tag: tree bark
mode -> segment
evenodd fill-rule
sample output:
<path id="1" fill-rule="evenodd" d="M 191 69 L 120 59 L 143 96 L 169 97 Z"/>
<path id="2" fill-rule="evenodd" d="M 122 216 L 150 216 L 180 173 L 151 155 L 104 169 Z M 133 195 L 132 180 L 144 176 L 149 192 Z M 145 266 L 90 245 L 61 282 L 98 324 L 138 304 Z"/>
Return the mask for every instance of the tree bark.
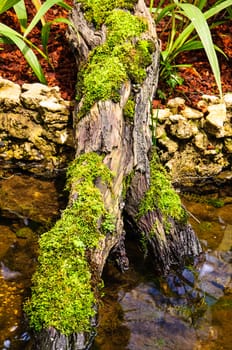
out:
<path id="1" fill-rule="evenodd" d="M 183 263 L 185 257 L 198 255 L 201 250 L 199 243 L 191 227 L 187 224 L 180 224 L 174 220 L 170 221 L 172 225 L 168 236 L 165 232 L 162 215 L 157 207 L 138 219 L 138 213 L 140 204 L 150 186 L 150 165 L 149 158 L 152 148 L 151 115 L 151 102 L 157 88 L 160 49 L 153 20 L 143 0 L 139 0 L 134 7 L 134 14 L 147 19 L 148 29 L 145 36 L 154 44 L 151 63 L 146 69 L 146 76 L 142 84 L 134 86 L 129 79 L 122 86 L 120 92 L 120 102 L 109 100 L 96 102 L 89 111 L 80 120 L 76 119 L 83 101 L 76 103 L 74 111 L 74 129 L 76 144 L 76 158 L 84 153 L 93 152 L 104 156 L 103 162 L 111 171 L 114 175 L 111 190 L 99 182 L 95 185 L 100 189 L 105 206 L 116 219 L 114 234 L 109 234 L 100 240 L 97 248 L 88 250 L 88 258 L 91 266 L 95 267 L 94 274 L 101 276 L 106 260 L 111 253 L 115 256 L 122 271 L 126 270 L 129 264 L 124 247 L 125 231 L 125 222 L 134 231 L 145 234 L 149 252 L 153 255 L 154 265 L 163 273 L 167 273 L 172 265 Z M 74 50 L 78 66 L 87 62 L 89 55 L 95 47 L 104 43 L 106 39 L 106 29 L 104 25 L 98 30 L 87 22 L 80 4 L 76 2 L 70 18 L 75 28 L 70 28 L 68 36 Z M 34 348 L 42 350 L 81 350 L 90 348 L 94 333 L 86 333 L 74 334 L 70 337 L 66 337 L 52 327 L 36 335 Z M 124 107 L 132 94 L 135 102 L 134 119 L 124 118 Z M 70 194 L 69 206 L 78 195 L 72 187 Z M 149 236 L 153 225 L 158 220 L 155 235 Z M 125 196 L 125 181 L 126 177 L 130 177 L 130 182 Z M 97 321 L 93 319 L 93 330 Z"/>

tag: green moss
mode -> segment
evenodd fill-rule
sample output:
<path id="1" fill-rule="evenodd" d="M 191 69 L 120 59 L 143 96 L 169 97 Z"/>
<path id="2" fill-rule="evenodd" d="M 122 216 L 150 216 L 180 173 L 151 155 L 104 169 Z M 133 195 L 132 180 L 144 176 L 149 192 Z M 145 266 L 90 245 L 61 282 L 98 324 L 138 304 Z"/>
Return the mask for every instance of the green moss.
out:
<path id="1" fill-rule="evenodd" d="M 166 172 L 162 165 L 158 162 L 158 157 L 154 154 L 150 163 L 150 186 L 149 190 L 145 194 L 145 195 L 141 202 L 139 209 L 139 217 L 144 216 L 147 212 L 155 210 L 153 208 L 160 210 L 163 216 L 163 222 L 166 223 L 166 233 L 168 233 L 169 223 L 169 217 L 179 221 L 185 220 L 186 216 L 184 209 L 182 208 L 181 201 L 179 197 L 173 188 Z"/>
<path id="2" fill-rule="evenodd" d="M 130 97 L 127 101 L 126 105 L 124 106 L 123 113 L 125 118 L 133 119 L 134 118 L 135 110 L 135 103 L 134 99 Z"/>
<path id="3" fill-rule="evenodd" d="M 123 9 L 132 10 L 134 5 L 137 1 L 138 0 L 82 0 L 78 1 L 83 5 L 85 11 L 85 15 L 88 21 L 92 23 L 98 28 L 104 23 L 106 19 L 113 9 L 118 8 L 118 9 L 123 8 Z"/>
<path id="4" fill-rule="evenodd" d="M 99 46 L 92 51 L 87 62 L 78 75 L 77 92 L 77 100 L 81 100 L 82 96 L 84 97 L 80 113 L 79 118 L 86 114 L 95 102 L 110 99 L 118 103 L 120 96 L 120 89 L 123 83 L 130 79 L 133 84 L 141 84 L 146 77 L 146 68 L 152 61 L 152 54 L 154 50 L 153 42 L 141 39 L 141 35 L 146 31 L 147 25 L 142 18 L 132 15 L 130 12 L 119 9 L 113 9 L 111 5 L 107 11 L 107 16 L 103 18 L 107 28 L 107 37 L 106 41 L 103 45 Z M 135 1 L 130 2 L 132 8 Z M 95 5 L 95 1 L 93 1 L 93 8 Z"/>
<path id="5" fill-rule="evenodd" d="M 117 45 L 122 44 L 127 41 L 131 40 L 136 37 L 143 33 L 147 28 L 147 26 L 142 19 L 137 17 L 133 15 L 129 12 L 117 9 L 114 9 L 107 18 L 105 22 L 107 29 L 107 44 L 112 50 Z"/>
<path id="6" fill-rule="evenodd" d="M 95 185 L 96 180 L 101 181 L 109 186 L 112 179 L 112 175 L 108 168 L 102 163 L 102 157 L 94 153 L 89 153 L 80 156 L 73 162 L 68 171 L 68 186 L 72 186 L 72 190 L 76 191 L 77 196 L 72 205 L 64 210 L 61 217 L 52 229 L 41 236 L 40 242 L 40 252 L 38 268 L 33 278 L 32 298 L 25 304 L 25 310 L 29 317 L 31 326 L 37 331 L 52 326 L 65 335 L 69 335 L 76 332 L 88 331 L 90 326 L 90 319 L 95 313 L 93 306 L 96 301 L 92 283 L 91 267 L 86 259 L 86 251 L 97 246 L 100 238 L 109 231 L 113 232 L 115 228 L 114 218 L 105 209 L 101 192 Z"/>
<path id="7" fill-rule="evenodd" d="M 223 200 L 219 198 L 209 198 L 207 201 L 208 204 L 214 206 L 216 208 L 220 208 L 224 206 L 225 204 Z"/>
<path id="8" fill-rule="evenodd" d="M 119 100 L 120 94 L 120 88 L 122 84 L 127 78 L 125 68 L 118 58 L 113 56 L 111 58 L 110 56 L 104 57 L 94 56 L 94 58 L 85 71 L 84 77 L 83 84 L 84 103 L 82 107 L 82 114 L 85 114 L 92 106 L 96 101 L 110 99 L 116 102 L 120 101 Z"/>

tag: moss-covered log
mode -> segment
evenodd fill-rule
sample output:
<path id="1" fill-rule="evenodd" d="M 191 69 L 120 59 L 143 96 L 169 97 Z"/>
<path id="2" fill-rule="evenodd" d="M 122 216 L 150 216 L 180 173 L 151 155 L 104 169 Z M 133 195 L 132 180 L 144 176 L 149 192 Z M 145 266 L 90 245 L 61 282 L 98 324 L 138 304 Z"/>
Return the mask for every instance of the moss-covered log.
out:
<path id="1" fill-rule="evenodd" d="M 33 280 L 32 298 L 25 307 L 32 326 L 36 331 L 34 349 L 84 350 L 90 348 L 96 324 L 97 305 L 99 300 L 100 278 L 107 258 L 112 251 L 122 270 L 129 268 L 124 248 L 125 224 L 140 235 L 153 255 L 154 263 L 164 273 L 168 271 L 172 265 L 182 263 L 186 256 L 197 255 L 200 251 L 199 243 L 190 227 L 186 223 L 186 218 L 180 202 L 165 174 L 152 150 L 151 101 L 157 87 L 159 59 L 159 47 L 154 24 L 143 0 L 82 0 L 74 5 L 71 17 L 74 26 L 69 31 L 69 38 L 75 53 L 79 70 L 77 81 L 77 100 L 74 112 L 74 128 L 76 144 L 76 156 L 68 171 L 68 184 L 70 191 L 69 204 L 60 219 L 52 229 L 41 237 L 40 244 L 41 251 L 38 268 Z"/>

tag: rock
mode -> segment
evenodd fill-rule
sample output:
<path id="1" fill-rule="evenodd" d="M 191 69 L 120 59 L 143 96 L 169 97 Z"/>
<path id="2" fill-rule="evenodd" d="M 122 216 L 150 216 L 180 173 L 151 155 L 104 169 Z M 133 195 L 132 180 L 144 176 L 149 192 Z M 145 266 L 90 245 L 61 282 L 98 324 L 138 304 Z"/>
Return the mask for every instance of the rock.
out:
<path id="1" fill-rule="evenodd" d="M 45 109 L 41 109 L 41 111 L 40 115 L 43 122 L 47 124 L 52 125 L 59 123 L 59 125 L 63 124 L 62 126 L 64 129 L 64 124 L 68 124 L 67 123 L 69 119 L 69 112 L 66 107 L 60 104 L 56 103 L 57 104 L 53 103 L 55 104 L 57 109 L 63 109 L 62 112 L 62 113 L 57 111 L 55 112 L 56 111 L 51 112 L 51 111 Z M 40 104 L 40 106 L 47 106 L 47 101 L 42 101 Z M 66 112 L 64 114 L 64 112 L 66 108 Z"/>
<path id="2" fill-rule="evenodd" d="M 40 107 L 40 103 L 49 99 L 50 99 L 52 95 L 55 100 L 61 99 L 58 87 L 52 87 L 52 88 L 42 84 L 38 83 L 33 83 L 35 84 L 23 84 L 22 89 L 26 91 L 21 94 L 21 100 L 23 103 L 25 107 L 32 109 L 37 109 Z"/>
<path id="3" fill-rule="evenodd" d="M 224 230 L 224 235 L 222 240 L 220 244 L 217 248 L 218 251 L 232 251 L 232 225 L 227 225 L 225 231 Z"/>
<path id="4" fill-rule="evenodd" d="M 187 120 L 179 119 L 177 124 L 175 124 L 171 125 L 170 130 L 171 134 L 179 139 L 180 139 L 184 140 L 189 139 L 193 136 L 197 134 L 198 130 L 197 126 Z"/>
<path id="5" fill-rule="evenodd" d="M 203 115 L 204 114 L 208 111 L 208 103 L 204 100 L 200 100 L 197 104 L 197 108 L 202 111 Z"/>
<path id="6" fill-rule="evenodd" d="M 224 137 L 232 137 L 232 119 L 227 118 L 227 120 L 224 125 Z"/>
<path id="7" fill-rule="evenodd" d="M 170 99 L 167 103 L 167 108 L 168 106 L 173 114 L 174 114 L 178 113 L 179 109 L 179 108 L 183 109 L 185 105 L 185 100 L 183 98 L 177 97 L 176 98 Z"/>
<path id="8" fill-rule="evenodd" d="M 178 143 L 172 140 L 166 136 L 167 137 L 162 137 L 158 139 L 159 144 L 161 145 L 171 154 L 175 153 L 178 149 Z"/>
<path id="9" fill-rule="evenodd" d="M 7 131 L 10 136 L 18 139 L 22 139 L 31 140 L 36 138 L 42 135 L 43 131 L 43 127 L 35 123 L 28 117 L 21 114 L 16 113 L 12 113 L 8 112 L 10 113 L 0 113 L 0 130 L 4 130 Z"/>
<path id="10" fill-rule="evenodd" d="M 220 103 L 220 98 L 218 97 L 217 96 L 204 94 L 202 97 L 202 99 L 212 104 L 216 104 Z"/>
<path id="11" fill-rule="evenodd" d="M 226 152 L 228 153 L 232 153 L 232 139 L 230 138 L 226 138 L 224 141 L 224 147 Z"/>
<path id="12" fill-rule="evenodd" d="M 171 114 L 170 109 L 168 108 L 164 108 L 166 109 L 153 109 L 153 119 L 156 120 L 158 119 L 159 123 L 162 123 L 169 119 L 169 118 Z"/>
<path id="13" fill-rule="evenodd" d="M 19 85 L 12 82 L 8 80 L 4 79 L 0 77 L 0 106 L 3 106 L 8 110 L 17 106 L 20 104 L 20 99 L 21 89 Z"/>
<path id="14" fill-rule="evenodd" d="M 185 106 L 185 108 L 181 110 L 181 114 L 186 118 L 189 119 L 199 119 L 203 117 L 203 113 L 195 109 L 191 108 L 187 106 Z"/>
<path id="15" fill-rule="evenodd" d="M 224 166 L 220 164 L 216 164 L 208 161 L 206 164 L 202 163 L 195 165 L 195 170 L 196 170 L 198 175 L 204 177 L 209 176 L 213 176 L 218 174 L 222 171 L 223 167 Z"/>
<path id="16" fill-rule="evenodd" d="M 22 88 L 18 85 L 6 80 L 0 78 L 0 160 L 1 168 L 7 168 L 11 167 L 26 170 L 35 173 L 39 175 L 51 173 L 56 177 L 56 170 L 67 167 L 67 163 L 71 158 L 74 145 L 73 139 L 70 107 L 72 102 L 62 100 L 58 87 L 49 87 L 45 85 L 37 83 L 33 84 L 24 84 Z"/>
<path id="17" fill-rule="evenodd" d="M 196 286 L 204 293 L 206 294 L 206 298 L 210 299 L 212 303 L 216 302 L 219 298 L 223 296 L 225 288 L 230 287 L 231 285 L 231 279 L 232 269 L 231 265 L 225 262 L 218 258 L 217 253 L 214 253 L 215 255 L 206 254 L 206 259 L 199 271 L 199 281 Z"/>
<path id="18" fill-rule="evenodd" d="M 63 104 L 59 103 L 59 102 L 56 97 L 51 97 L 46 100 L 43 100 L 39 103 L 42 108 L 54 113 L 59 112 L 61 112 L 68 116 L 69 112 L 67 109 L 67 104 Z"/>
<path id="19" fill-rule="evenodd" d="M 180 114 L 172 114 L 171 116 L 170 114 L 169 120 L 173 123 L 178 123 L 180 119 L 181 120 L 186 120 L 185 117 L 184 117 Z"/>
<path id="20" fill-rule="evenodd" d="M 4 280 L 8 281 L 12 281 L 19 278 L 22 274 L 21 273 L 17 271 L 13 271 L 8 268 L 2 261 L 1 263 L 1 267 L 0 272 L 1 270 L 1 275 L 3 276 Z"/>
<path id="21" fill-rule="evenodd" d="M 155 138 L 158 139 L 162 138 L 166 138 L 166 133 L 165 126 L 164 124 L 160 125 L 159 124 L 156 126 L 155 133 Z"/>
<path id="22" fill-rule="evenodd" d="M 232 93 L 228 93 L 224 95 L 223 100 L 226 105 L 226 107 L 229 111 L 230 110 L 232 109 Z"/>
<path id="23" fill-rule="evenodd" d="M 208 146 L 209 142 L 207 135 L 203 132 L 198 132 L 195 136 L 193 141 L 195 145 L 199 150 L 203 151 L 207 149 L 207 144 Z"/>
<path id="24" fill-rule="evenodd" d="M 225 104 L 216 104 L 218 105 L 213 105 L 208 107 L 209 114 L 208 115 L 204 124 L 204 130 L 209 133 L 213 135 L 217 138 L 223 138 L 225 133 L 224 128 L 224 124 L 226 121 L 227 117 L 226 112 L 226 108 Z"/>

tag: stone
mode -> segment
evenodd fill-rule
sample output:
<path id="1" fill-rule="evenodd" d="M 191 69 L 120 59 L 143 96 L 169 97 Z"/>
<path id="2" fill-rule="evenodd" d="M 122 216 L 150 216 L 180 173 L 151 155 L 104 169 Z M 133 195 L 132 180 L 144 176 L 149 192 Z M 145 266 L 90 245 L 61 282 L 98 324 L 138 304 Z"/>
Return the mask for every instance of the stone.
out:
<path id="1" fill-rule="evenodd" d="M 153 109 L 153 118 L 155 122 L 158 118 L 159 123 L 162 123 L 168 120 L 171 114 L 170 109 L 168 108 L 164 108 L 166 109 Z"/>
<path id="2" fill-rule="evenodd" d="M 157 125 L 155 129 L 155 138 L 158 139 L 166 137 L 165 125 L 163 124 L 161 125 Z"/>
<path id="3" fill-rule="evenodd" d="M 202 97 L 202 99 L 210 103 L 211 104 L 216 104 L 220 103 L 220 97 L 217 96 L 204 94 Z"/>
<path id="4" fill-rule="evenodd" d="M 184 108 L 185 104 L 185 100 L 183 98 L 177 97 L 176 98 L 170 99 L 167 103 L 167 108 L 168 106 L 173 114 L 174 114 L 178 113 L 179 109 L 180 108 Z"/>
<path id="5" fill-rule="evenodd" d="M 224 123 L 226 122 L 227 118 L 226 111 L 226 107 L 224 103 L 222 104 L 218 104 L 209 106 L 208 109 L 209 113 L 204 124 L 204 130 L 209 133 L 213 135 L 217 138 L 225 137 L 224 136 L 225 133 L 224 128 Z"/>
<path id="6" fill-rule="evenodd" d="M 190 119 L 201 119 L 203 117 L 203 113 L 197 110 L 187 106 L 185 106 L 185 108 L 181 110 L 181 113 L 185 118 Z"/>
<path id="7" fill-rule="evenodd" d="M 29 108 L 30 109 L 39 109 L 41 101 L 46 101 L 53 97 L 53 103 L 55 100 L 58 101 L 61 99 L 58 87 L 49 87 L 45 85 L 39 83 L 35 83 L 33 84 L 23 84 L 22 88 L 24 91 L 21 95 L 21 100 L 25 107 Z"/>
<path id="8" fill-rule="evenodd" d="M 159 139 L 158 138 L 158 143 L 164 147 L 169 153 L 170 154 L 171 154 L 175 153 L 178 149 L 178 143 L 174 141 L 167 137 L 163 137 Z"/>
<path id="9" fill-rule="evenodd" d="M 2 106 L 6 108 L 7 110 L 11 109 L 20 104 L 20 99 L 21 89 L 19 85 L 12 82 L 8 80 L 4 79 L 0 77 L 0 106 Z"/>
<path id="10" fill-rule="evenodd" d="M 19 139 L 25 139 L 30 140 L 33 136 L 34 135 L 38 136 L 42 135 L 43 131 L 43 128 L 39 125 L 33 122 L 27 117 L 21 114 L 12 113 L 8 112 L 10 113 L 0 113 L 0 130 L 8 131 L 6 132 L 12 137 Z"/>
<path id="11" fill-rule="evenodd" d="M 209 143 L 209 142 L 208 138 L 206 134 L 202 132 L 198 132 L 195 136 L 193 141 L 195 145 L 199 150 L 203 151 L 208 148 L 207 147 Z"/>
<path id="12" fill-rule="evenodd" d="M 58 112 L 62 112 L 64 114 L 68 115 L 69 113 L 68 108 L 67 110 L 67 105 L 60 103 L 59 102 L 56 97 L 51 97 L 46 100 L 42 100 L 39 104 L 42 108 L 54 113 L 54 115 Z"/>
<path id="13" fill-rule="evenodd" d="M 178 123 L 176 124 L 171 125 L 170 130 L 171 134 L 179 139 L 185 140 L 190 138 L 197 134 L 198 130 L 197 126 L 194 124 L 186 120 L 179 119 Z"/>
<path id="14" fill-rule="evenodd" d="M 232 137 L 232 120 L 230 117 L 231 120 L 227 119 L 227 120 L 224 125 L 224 137 Z"/>
<path id="15" fill-rule="evenodd" d="M 228 138 L 224 140 L 224 147 L 226 152 L 228 153 L 232 153 L 232 139 L 230 138 Z"/>
<path id="16" fill-rule="evenodd" d="M 204 100 L 200 100 L 197 104 L 197 108 L 204 114 L 208 111 L 208 103 Z"/>
<path id="17" fill-rule="evenodd" d="M 186 118 L 180 114 L 174 114 L 169 117 L 169 118 L 172 123 L 178 123 L 180 119 L 181 120 L 186 120 Z"/>
<path id="18" fill-rule="evenodd" d="M 208 176 L 213 176 L 218 174 L 222 171 L 223 167 L 223 165 L 214 163 L 212 162 L 208 162 L 207 164 L 203 164 L 203 163 L 195 165 L 195 170 L 196 170 L 198 175 L 203 177 Z"/>
<path id="19" fill-rule="evenodd" d="M 225 94 L 223 98 L 224 103 L 226 104 L 226 108 L 231 110 L 232 108 L 232 94 L 231 92 L 226 94 Z"/>

